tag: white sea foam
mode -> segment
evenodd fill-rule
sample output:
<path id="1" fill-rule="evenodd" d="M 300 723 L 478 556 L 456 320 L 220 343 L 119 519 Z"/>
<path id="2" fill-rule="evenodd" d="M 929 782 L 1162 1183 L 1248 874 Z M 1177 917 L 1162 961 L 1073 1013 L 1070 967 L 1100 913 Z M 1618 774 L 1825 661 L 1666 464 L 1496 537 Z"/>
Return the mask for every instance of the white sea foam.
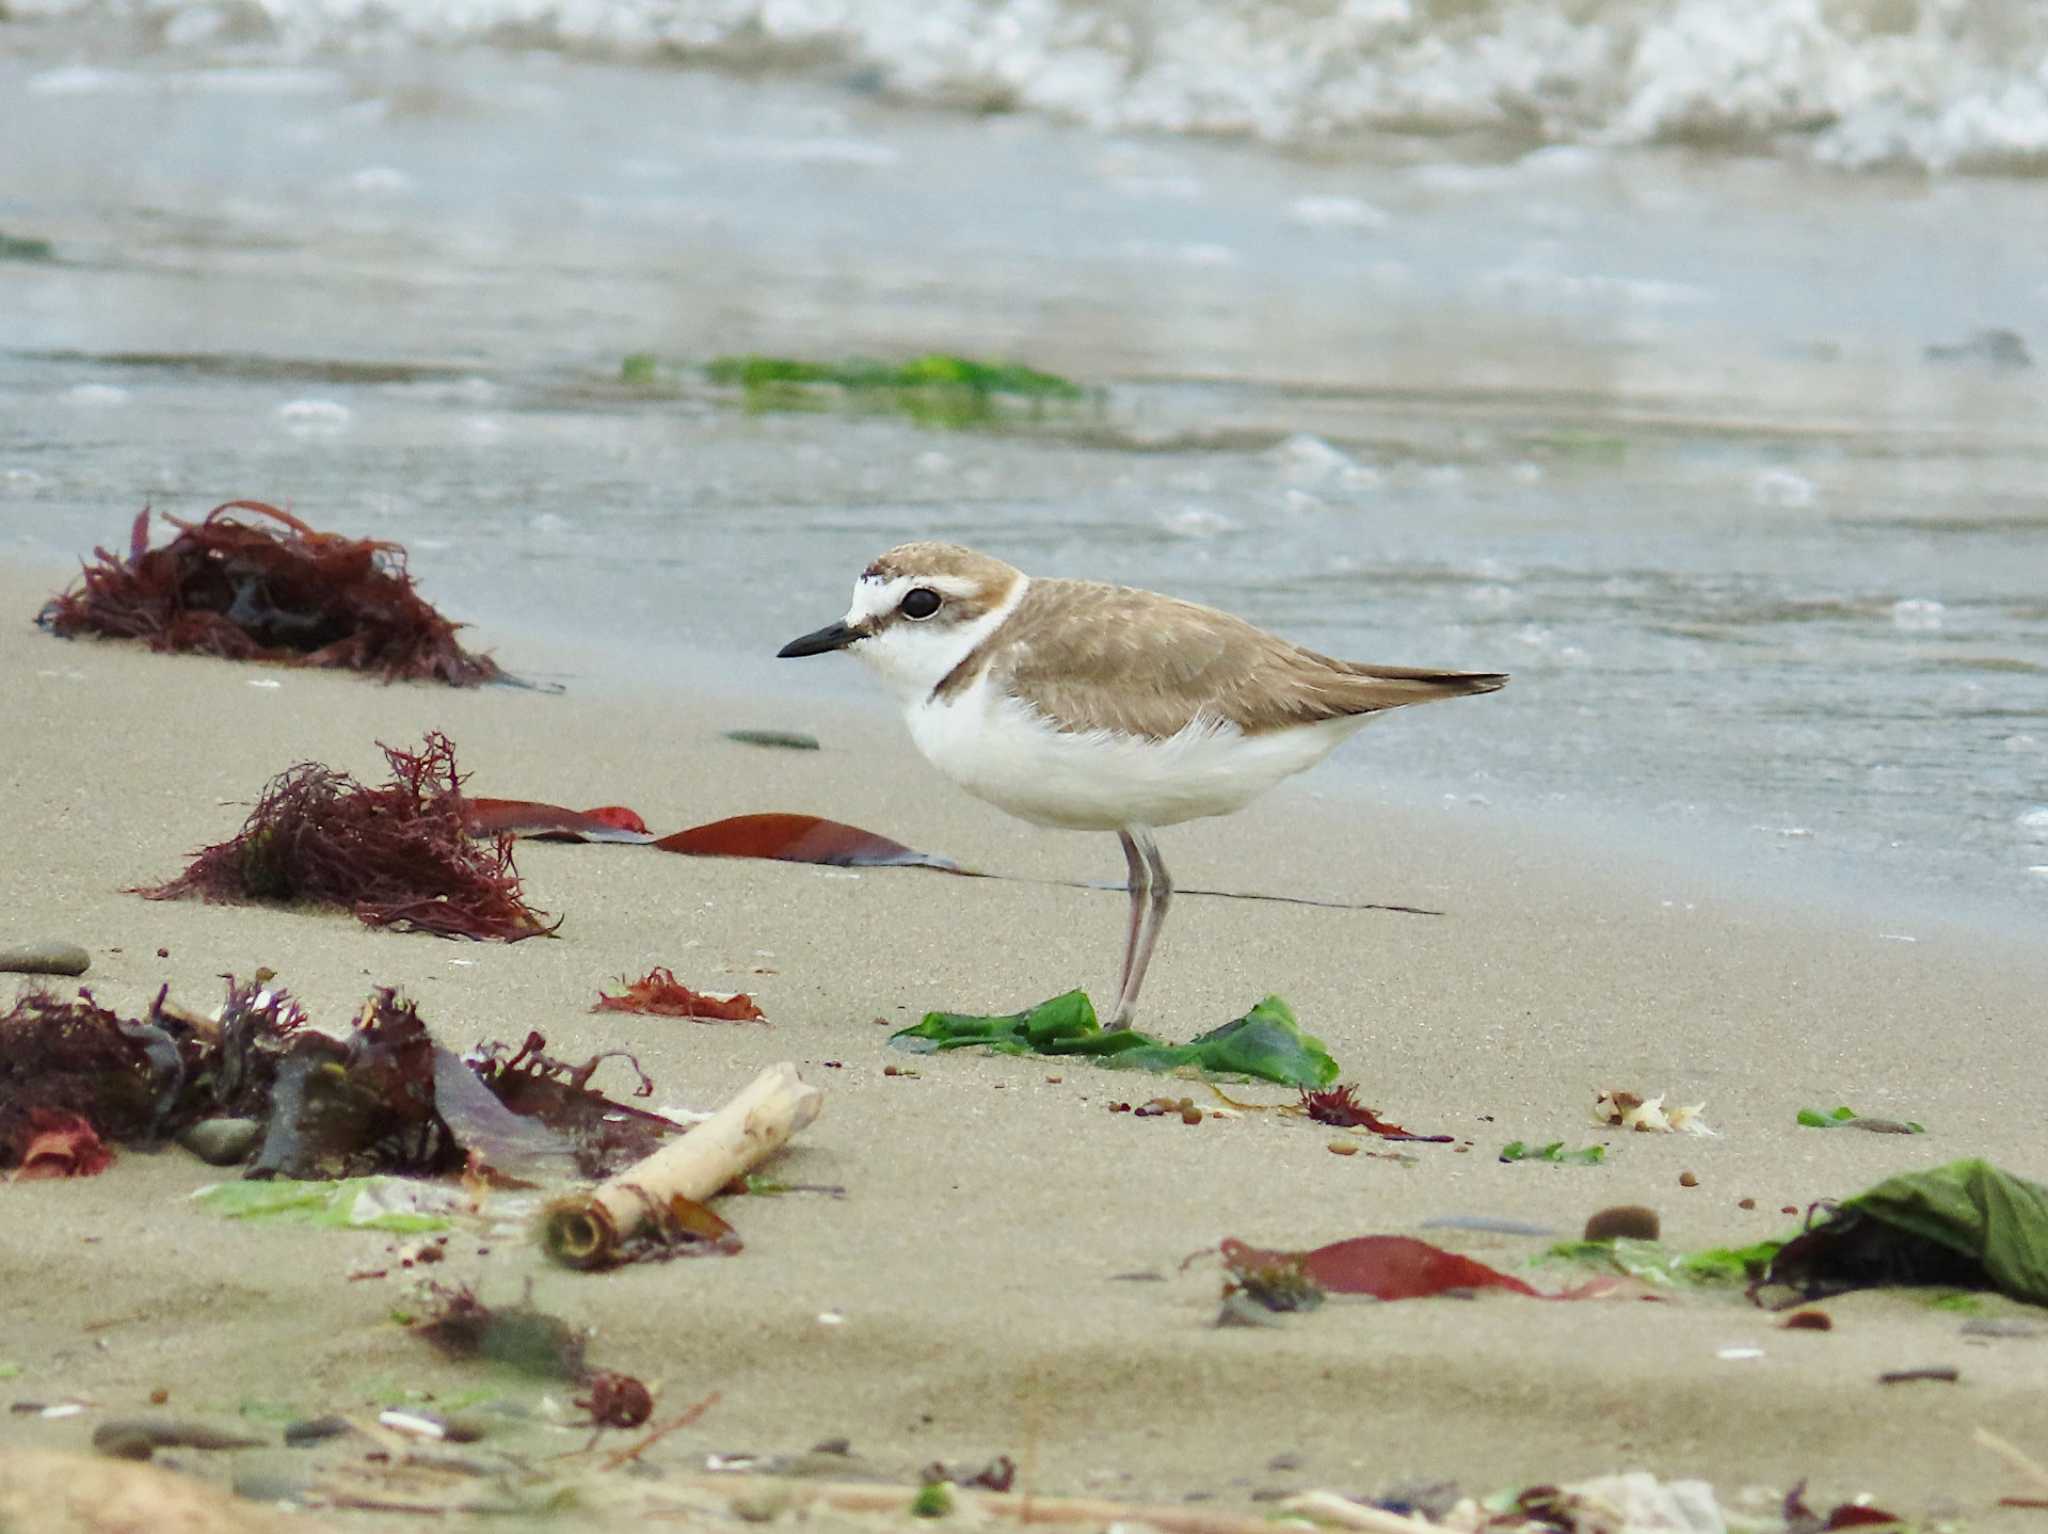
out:
<path id="1" fill-rule="evenodd" d="M 1339 7 L 1296 0 L 930 0 L 613 0 L 275 0 L 225 6 L 213 0 L 13 0 L 11 15 L 139 19 L 165 49 L 198 49 L 266 34 L 292 55 L 390 45 L 499 46 L 761 69 L 815 70 L 821 61 L 860 72 L 900 98 L 974 110 L 1033 110 L 1107 130 L 1241 136 L 1301 146 L 1361 132 L 1492 133 L 1512 142 L 1580 146 L 1681 143 L 1749 149 L 1778 145 L 1828 165 L 2048 175 L 2048 7 L 2037 0 L 1469 0 L 1452 8 L 1408 0 L 1353 0 Z M 1579 173 L 1592 161 L 1570 156 L 1531 160 L 1528 168 Z"/>

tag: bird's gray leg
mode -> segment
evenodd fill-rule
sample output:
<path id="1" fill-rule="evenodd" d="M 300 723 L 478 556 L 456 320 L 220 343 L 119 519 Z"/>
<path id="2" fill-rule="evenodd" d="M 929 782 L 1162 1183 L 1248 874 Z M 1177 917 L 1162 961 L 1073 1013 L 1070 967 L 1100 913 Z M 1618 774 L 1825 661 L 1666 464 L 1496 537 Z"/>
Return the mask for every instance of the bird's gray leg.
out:
<path id="1" fill-rule="evenodd" d="M 1119 1005 L 1128 985 L 1134 959 L 1136 954 L 1151 886 L 1150 864 L 1129 831 L 1119 831 L 1119 838 L 1127 860 L 1127 888 L 1129 895 L 1129 916 L 1126 942 L 1119 980 Z M 1122 1026 L 1113 1021 L 1111 1027 Z"/>
<path id="2" fill-rule="evenodd" d="M 1150 829 L 1137 826 L 1123 833 L 1128 857 L 1141 853 L 1146 867 L 1142 886 L 1149 898 L 1142 922 L 1139 917 L 1140 883 L 1134 866 L 1132 884 L 1133 928 L 1131 952 L 1115 1013 L 1107 1027 L 1111 1031 L 1128 1027 L 1133 1019 L 1136 1002 L 1171 900 L 1173 885 Z"/>

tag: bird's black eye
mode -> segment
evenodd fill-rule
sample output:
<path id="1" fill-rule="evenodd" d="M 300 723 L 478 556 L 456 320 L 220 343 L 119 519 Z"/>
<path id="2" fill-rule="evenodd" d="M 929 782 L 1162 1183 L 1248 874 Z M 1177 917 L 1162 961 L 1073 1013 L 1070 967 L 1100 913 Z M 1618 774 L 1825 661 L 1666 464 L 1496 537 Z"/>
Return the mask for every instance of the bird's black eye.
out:
<path id="1" fill-rule="evenodd" d="M 939 593 L 929 588 L 920 587 L 912 590 L 903 597 L 898 610 L 908 619 L 919 621 L 932 617 L 942 605 L 942 599 Z"/>

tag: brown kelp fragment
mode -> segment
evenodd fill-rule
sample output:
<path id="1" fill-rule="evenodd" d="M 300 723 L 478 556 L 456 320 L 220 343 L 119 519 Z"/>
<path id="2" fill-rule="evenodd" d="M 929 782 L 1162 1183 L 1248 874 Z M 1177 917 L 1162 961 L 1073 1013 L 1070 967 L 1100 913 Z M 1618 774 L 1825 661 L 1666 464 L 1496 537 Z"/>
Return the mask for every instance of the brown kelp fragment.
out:
<path id="1" fill-rule="evenodd" d="M 229 501 L 195 524 L 167 517 L 178 535 L 162 549 L 149 549 L 149 508 L 135 517 L 125 560 L 101 547 L 76 586 L 49 600 L 37 621 L 60 638 L 85 633 L 143 640 L 157 651 L 189 651 L 229 658 L 365 671 L 393 680 L 433 680 L 466 687 L 501 679 L 501 670 L 489 656 L 468 653 L 454 640 L 457 627 L 417 594 L 402 545 L 317 531 L 290 513 L 256 501 Z"/>
<path id="2" fill-rule="evenodd" d="M 1537 1298 L 1540 1292 L 1523 1281 L 1473 1260 L 1413 1238 L 1398 1236 L 1364 1236 L 1297 1253 L 1256 1249 L 1230 1238 L 1220 1246 L 1226 1266 L 1234 1276 L 1291 1261 L 1298 1262 L 1307 1276 L 1323 1291 L 1344 1294 L 1367 1294 L 1381 1300 L 1400 1300 L 1494 1287 Z"/>
<path id="3" fill-rule="evenodd" d="M 0 1158 L 17 1167 L 15 1180 L 56 1179 L 96 1175 L 112 1164 L 112 1154 L 87 1120 L 74 1112 L 37 1106 L 30 1109 L 15 1142 L 0 1148 Z"/>
<path id="4" fill-rule="evenodd" d="M 756 858 L 849 867 L 880 866 L 921 866 L 959 874 L 966 871 L 947 857 L 917 851 L 874 832 L 812 815 L 772 812 L 733 817 L 660 837 L 652 844 L 663 850 L 697 856 Z"/>
<path id="5" fill-rule="evenodd" d="M 643 843 L 654 840 L 640 814 L 626 806 L 610 805 L 579 811 L 541 802 L 475 796 L 470 802 L 473 833 L 483 836 L 509 835 L 554 840 Z"/>
<path id="6" fill-rule="evenodd" d="M 488 1307 L 469 1284 L 448 1286 L 430 1282 L 425 1289 L 432 1303 L 431 1313 L 412 1330 L 448 1358 L 459 1360 L 477 1359 L 507 1365 L 533 1376 L 581 1383 L 592 1376 L 585 1359 L 588 1334 L 525 1301 L 515 1306 Z"/>
<path id="7" fill-rule="evenodd" d="M 1432 1143 L 1452 1143 L 1453 1135 L 1418 1135 L 1381 1118 L 1375 1109 L 1365 1106 L 1358 1100 L 1355 1086 L 1338 1084 L 1321 1090 L 1302 1090 L 1299 1105 L 1309 1118 L 1317 1122 L 1343 1127 L 1360 1127 L 1386 1139 Z"/>
<path id="8" fill-rule="evenodd" d="M 576 1066 L 547 1056 L 545 1037 L 532 1031 L 516 1051 L 494 1040 L 468 1055 L 464 1063 L 509 1111 L 542 1124 L 567 1141 L 581 1175 L 604 1178 L 651 1155 L 666 1137 L 682 1132 L 684 1126 L 660 1115 L 615 1101 L 587 1086 L 603 1060 L 622 1058 L 639 1077 L 634 1096 L 651 1097 L 654 1085 L 631 1055 L 623 1051 L 605 1051 Z"/>
<path id="9" fill-rule="evenodd" d="M 659 965 L 635 982 L 620 976 L 623 994 L 614 995 L 601 992 L 592 1012 L 617 1011 L 716 1021 L 766 1021 L 751 996 L 741 993 L 722 999 L 700 993 L 679 982 L 671 969 Z"/>
<path id="10" fill-rule="evenodd" d="M 0 1167 L 15 1164 L 37 1132 L 31 1128 L 38 1112 L 74 1115 L 88 1123 L 101 1140 L 147 1143 L 178 1127 L 179 1104 L 192 1078 L 200 1046 L 183 1027 L 157 1018 L 128 1020 L 97 1004 L 90 991 L 81 988 L 75 1001 L 62 1001 L 39 989 L 26 992 L 0 1020 Z"/>
<path id="11" fill-rule="evenodd" d="M 1825 1516 L 1816 1512 L 1805 1501 L 1806 1482 L 1803 1478 L 1786 1493 L 1782 1507 L 1786 1534 L 1832 1534 L 1841 1529 L 1901 1524 L 1903 1519 L 1880 1508 L 1852 1503 L 1839 1503 Z"/>
<path id="12" fill-rule="evenodd" d="M 554 931 L 523 899 L 509 835 L 481 843 L 470 836 L 471 811 L 448 737 L 430 731 L 418 753 L 380 744 L 393 773 L 390 783 L 374 789 L 319 763 L 302 763 L 273 778 L 237 836 L 199 852 L 181 875 L 164 884 L 137 891 L 154 900 L 198 895 L 210 901 L 301 902 L 346 907 L 368 925 L 423 931 L 441 936 L 515 941 Z"/>

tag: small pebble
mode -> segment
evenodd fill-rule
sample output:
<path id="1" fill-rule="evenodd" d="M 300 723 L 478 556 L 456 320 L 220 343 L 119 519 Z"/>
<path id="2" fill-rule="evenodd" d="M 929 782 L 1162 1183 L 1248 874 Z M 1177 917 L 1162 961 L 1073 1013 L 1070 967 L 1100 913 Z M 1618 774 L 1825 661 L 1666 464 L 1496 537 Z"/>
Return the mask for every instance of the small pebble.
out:
<path id="1" fill-rule="evenodd" d="M 1605 1208 L 1594 1213 L 1586 1222 L 1583 1238 L 1588 1241 L 1603 1241 L 1623 1238 L 1655 1241 L 1661 1234 L 1661 1219 L 1654 1209 L 1639 1205 L 1624 1205 Z"/>
<path id="2" fill-rule="evenodd" d="M 1784 1329 L 1797 1329 L 1821 1331 L 1831 1330 L 1833 1325 L 1831 1318 L 1824 1312 L 1813 1309 L 1802 1309 L 1789 1314 L 1779 1324 Z"/>
<path id="3" fill-rule="evenodd" d="M 1330 1153 L 1342 1156 L 1351 1156 L 1357 1154 L 1358 1146 L 1354 1141 L 1346 1139 L 1337 1139 L 1333 1138 L 1327 1142 L 1326 1147 Z"/>
<path id="4" fill-rule="evenodd" d="M 73 976 L 85 973 L 90 966 L 90 956 L 86 949 L 75 944 L 57 941 L 39 941 L 0 948 L 0 971 L 33 974 L 55 974 Z"/>
<path id="5" fill-rule="evenodd" d="M 177 1136 L 177 1143 L 208 1164 L 216 1166 L 240 1165 L 253 1152 L 264 1131 L 264 1122 L 254 1119 L 230 1118 L 211 1118 L 198 1121 Z"/>
<path id="6" fill-rule="evenodd" d="M 1217 1328 L 1255 1327 L 1276 1328 L 1283 1324 L 1250 1296 L 1240 1291 L 1224 1298 L 1214 1323 Z"/>
<path id="7" fill-rule="evenodd" d="M 1738 1208 L 1745 1210 L 1754 1210 L 1757 1206 L 1756 1200 L 1751 1197 L 1746 1197 L 1738 1200 Z"/>
<path id="8" fill-rule="evenodd" d="M 284 1443 L 293 1447 L 304 1447 L 352 1432 L 351 1424 L 341 1415 L 329 1415 L 318 1418 L 290 1423 L 283 1430 Z"/>
<path id="9" fill-rule="evenodd" d="M 1682 1187 L 1691 1188 L 1699 1186 L 1699 1180 L 1696 1174 L 1688 1170 L 1681 1173 L 1679 1179 L 1679 1183 Z"/>
<path id="10" fill-rule="evenodd" d="M 165 1388 L 160 1387 L 151 1391 L 148 1399 L 151 1405 L 163 1405 L 168 1401 L 170 1392 Z"/>

